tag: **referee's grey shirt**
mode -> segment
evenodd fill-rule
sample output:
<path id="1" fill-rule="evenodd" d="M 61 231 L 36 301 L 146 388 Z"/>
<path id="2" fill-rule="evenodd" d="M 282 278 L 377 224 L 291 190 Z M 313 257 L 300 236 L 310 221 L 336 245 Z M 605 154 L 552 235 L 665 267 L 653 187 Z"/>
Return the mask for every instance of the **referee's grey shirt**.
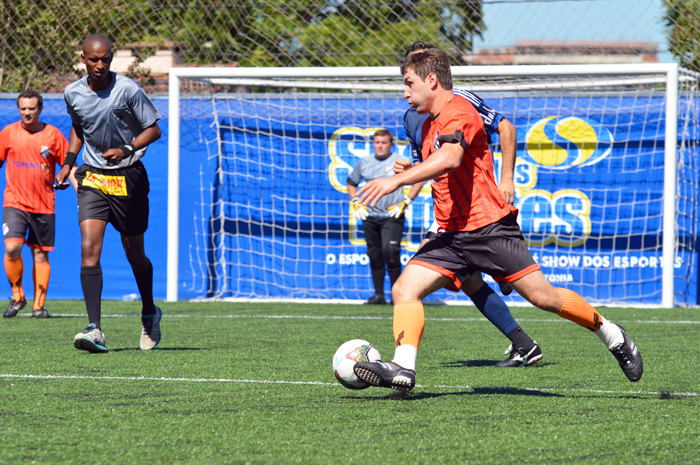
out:
<path id="1" fill-rule="evenodd" d="M 120 74 L 111 72 L 112 78 L 108 88 L 98 92 L 90 90 L 86 76 L 68 86 L 63 94 L 73 125 L 82 127 L 84 144 L 83 161 L 87 165 L 103 169 L 125 168 L 133 164 L 145 155 L 147 146 L 124 159 L 116 166 L 108 166 L 106 160 L 101 155 L 112 149 L 131 143 L 138 135 L 161 118 L 160 114 L 137 82 Z"/>
<path id="2" fill-rule="evenodd" d="M 374 155 L 369 155 L 360 159 L 349 176 L 347 182 L 351 185 L 358 186 L 363 177 L 368 182 L 381 177 L 390 177 L 395 175 L 393 169 L 396 159 L 407 159 L 400 156 L 396 153 L 391 153 L 388 157 L 382 160 L 377 159 Z M 399 205 L 403 199 L 403 188 L 399 188 L 394 192 L 383 197 L 379 201 L 375 207 L 367 207 L 369 212 L 369 216 L 377 218 L 388 217 L 388 208 L 393 205 Z"/>

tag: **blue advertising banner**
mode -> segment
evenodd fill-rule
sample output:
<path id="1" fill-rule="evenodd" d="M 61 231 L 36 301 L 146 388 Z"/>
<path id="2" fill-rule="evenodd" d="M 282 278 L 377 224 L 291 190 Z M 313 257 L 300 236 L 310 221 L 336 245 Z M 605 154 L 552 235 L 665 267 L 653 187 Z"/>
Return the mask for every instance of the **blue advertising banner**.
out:
<path id="1" fill-rule="evenodd" d="M 379 127 L 391 130 L 396 137 L 395 152 L 410 158 L 402 118 L 407 103 L 396 96 L 372 98 L 349 95 L 301 98 L 233 94 L 217 100 L 182 100 L 181 105 L 180 245 L 179 298 L 207 297 L 365 299 L 374 294 L 361 224 L 350 215 L 346 183 L 349 172 L 362 157 L 372 156 L 371 136 Z M 518 220 L 533 256 L 553 285 L 570 288 L 592 301 L 658 305 L 661 301 L 664 140 L 664 98 L 636 93 L 632 98 L 621 94 L 533 97 L 484 95 L 486 101 L 514 123 L 519 133 L 515 171 L 516 205 L 520 211 Z M 150 147 L 144 160 L 151 183 L 151 217 L 145 245 L 154 267 L 155 298 L 165 298 L 167 217 L 167 100 L 154 99 L 162 116 L 162 138 Z M 80 245 L 75 192 L 69 190 L 57 193 L 57 238 L 55 251 L 51 253 L 52 273 L 48 299 L 80 299 Z M 113 300 L 138 291 L 116 232 L 109 226 L 101 259 L 105 277 L 104 297 Z M 430 188 L 428 184 L 407 211 L 401 263 L 408 263 L 434 219 Z M 697 304 L 697 237 L 685 237 L 675 256 L 676 301 L 692 305 Z M 697 221 L 697 189 L 685 188 L 679 199 L 679 235 L 687 235 Z M 62 100 L 46 100 L 42 120 L 59 128 L 67 137 L 71 123 Z M 679 150 L 681 177 L 697 187 L 697 154 Z M 0 100 L 0 127 L 18 120 L 14 99 Z M 469 300 L 465 295 L 442 290 L 431 297 L 440 300 Z M 32 296 L 30 280 L 31 256 L 25 249 L 25 289 Z M 495 171 L 500 177 L 501 156 L 497 137 L 493 148 Z M 2 279 L 7 297 L 10 286 Z"/>
<path id="2" fill-rule="evenodd" d="M 373 99 L 342 96 L 322 99 L 268 98 L 262 99 L 244 98 L 216 101 L 217 124 L 211 126 L 211 140 L 220 139 L 221 150 L 210 170 L 226 174 L 217 181 L 209 220 L 203 222 L 211 232 L 202 243 L 218 244 L 209 259 L 202 256 L 196 261 L 210 264 L 206 273 L 192 272 L 183 284 L 183 294 L 203 292 L 211 296 L 367 299 L 373 293 L 361 224 L 350 214 L 346 184 L 347 176 L 361 157 L 372 156 L 371 136 L 379 128 L 389 128 L 398 138 L 394 151 L 410 157 L 401 120 L 407 104 L 400 98 Z M 665 100 L 655 95 L 609 95 L 599 96 L 485 99 L 515 124 L 518 130 L 518 150 L 515 170 L 516 204 L 520 211 L 518 219 L 534 257 L 551 283 L 575 290 L 593 302 L 661 303 L 662 223 Z M 431 224 L 433 216 L 430 189 L 428 185 L 407 211 L 402 263 L 406 264 Z M 678 287 L 685 290 L 676 299 L 693 305 L 697 301 L 695 270 L 698 264 L 693 251 L 678 250 L 675 260 Z M 467 299 L 462 295 L 441 291 L 435 297 L 441 299 Z M 500 177 L 501 155 L 496 151 L 493 159 Z"/>

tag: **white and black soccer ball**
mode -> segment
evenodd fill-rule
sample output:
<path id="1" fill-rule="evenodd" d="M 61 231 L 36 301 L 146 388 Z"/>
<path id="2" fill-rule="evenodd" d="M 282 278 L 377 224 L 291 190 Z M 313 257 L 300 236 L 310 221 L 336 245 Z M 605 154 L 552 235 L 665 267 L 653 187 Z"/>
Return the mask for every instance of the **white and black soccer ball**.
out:
<path id="1" fill-rule="evenodd" d="M 353 370 L 354 365 L 358 362 L 376 362 L 381 361 L 381 355 L 373 345 L 367 341 L 359 339 L 354 339 L 342 344 L 336 352 L 333 358 L 333 367 L 334 375 L 341 384 L 347 388 L 356 390 L 368 388 L 370 385 L 357 378 Z"/>

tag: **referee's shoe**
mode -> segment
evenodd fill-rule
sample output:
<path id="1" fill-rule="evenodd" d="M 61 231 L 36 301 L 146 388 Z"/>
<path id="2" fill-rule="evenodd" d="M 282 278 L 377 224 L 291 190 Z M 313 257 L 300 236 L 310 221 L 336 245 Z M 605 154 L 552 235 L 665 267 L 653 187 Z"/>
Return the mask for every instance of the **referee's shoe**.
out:
<path id="1" fill-rule="evenodd" d="M 162 317 L 162 313 L 159 307 L 155 306 L 156 312 L 155 314 L 141 317 L 142 321 L 142 331 L 140 341 L 140 350 L 150 350 L 155 348 L 158 344 L 161 338 L 160 321 Z"/>
<path id="2" fill-rule="evenodd" d="M 94 323 L 90 323 L 83 332 L 77 334 L 74 339 L 74 348 L 81 350 L 85 350 L 92 353 L 103 353 L 107 352 L 106 344 L 104 335 L 98 327 Z"/>

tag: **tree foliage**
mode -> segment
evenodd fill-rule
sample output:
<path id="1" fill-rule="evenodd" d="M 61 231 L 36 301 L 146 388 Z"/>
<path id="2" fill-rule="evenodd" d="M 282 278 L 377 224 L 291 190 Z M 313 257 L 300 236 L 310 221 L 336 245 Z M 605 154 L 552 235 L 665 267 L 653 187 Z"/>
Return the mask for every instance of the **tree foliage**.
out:
<path id="1" fill-rule="evenodd" d="M 669 27 L 668 45 L 669 49 L 682 66 L 700 73 L 700 2 L 696 0 L 664 0 L 664 5 L 667 10 L 666 22 Z"/>
<path id="2" fill-rule="evenodd" d="M 187 65 L 302 66 L 376 66 L 397 64 L 407 46 L 417 40 L 436 43 L 449 53 L 454 64 L 466 64 L 465 58 L 472 50 L 472 38 L 484 30 L 481 0 L 177 0 L 105 0 L 101 2 L 77 2 L 73 0 L 2 0 L 0 4 L 0 92 L 18 92 L 30 87 L 44 91 L 59 90 L 80 73 L 76 68 L 81 40 L 93 33 L 103 33 L 119 48 L 136 42 L 176 43 Z M 682 66 L 700 72 L 700 0 L 663 0 L 668 28 L 668 47 Z M 135 67 L 130 72 L 144 82 L 154 82 L 153 76 Z M 157 49 L 135 49 L 139 62 Z"/>
<path id="3" fill-rule="evenodd" d="M 461 60 L 461 53 L 471 51 L 472 34 L 483 29 L 481 0 L 443 0 L 438 2 L 423 0 L 296 0 L 292 2 L 284 0 L 239 0 L 235 3 L 208 1 L 206 9 L 201 0 L 191 0 L 185 5 L 171 5 L 168 0 L 163 0 L 157 8 L 161 20 L 153 23 L 153 37 L 168 37 L 182 45 L 186 63 L 195 64 L 218 64 L 237 63 L 243 66 L 370 66 L 395 64 L 407 46 L 417 40 L 437 42 Z"/>
<path id="4" fill-rule="evenodd" d="M 125 0 L 113 1 L 109 8 L 99 2 L 77 2 L 70 0 L 11 0 L 0 2 L 0 67 L 3 71 L 2 92 L 18 92 L 30 87 L 42 90 L 55 87 L 56 81 L 77 74 L 75 67 L 80 59 L 78 54 L 83 39 L 97 31 L 110 31 L 104 34 L 116 43 L 127 43 L 131 41 L 130 28 L 138 29 L 148 20 L 139 14 L 139 9 L 132 7 L 133 1 Z"/>
<path id="5" fill-rule="evenodd" d="M 75 79 L 80 44 L 89 34 L 100 33 L 112 40 L 116 48 L 135 43 L 174 43 L 182 53 L 186 65 L 292 66 L 375 66 L 396 64 L 408 45 L 418 40 L 437 43 L 451 55 L 456 64 L 464 64 L 463 55 L 471 51 L 473 35 L 484 30 L 480 0 L 178 0 L 106 0 L 102 2 L 76 2 L 72 0 L 7 0 L 0 3 L 0 68 L 4 69 L 0 91 L 15 92 L 31 87 L 46 91 L 57 87 L 57 82 Z M 144 60 L 154 49 L 137 49 L 137 60 Z"/>

